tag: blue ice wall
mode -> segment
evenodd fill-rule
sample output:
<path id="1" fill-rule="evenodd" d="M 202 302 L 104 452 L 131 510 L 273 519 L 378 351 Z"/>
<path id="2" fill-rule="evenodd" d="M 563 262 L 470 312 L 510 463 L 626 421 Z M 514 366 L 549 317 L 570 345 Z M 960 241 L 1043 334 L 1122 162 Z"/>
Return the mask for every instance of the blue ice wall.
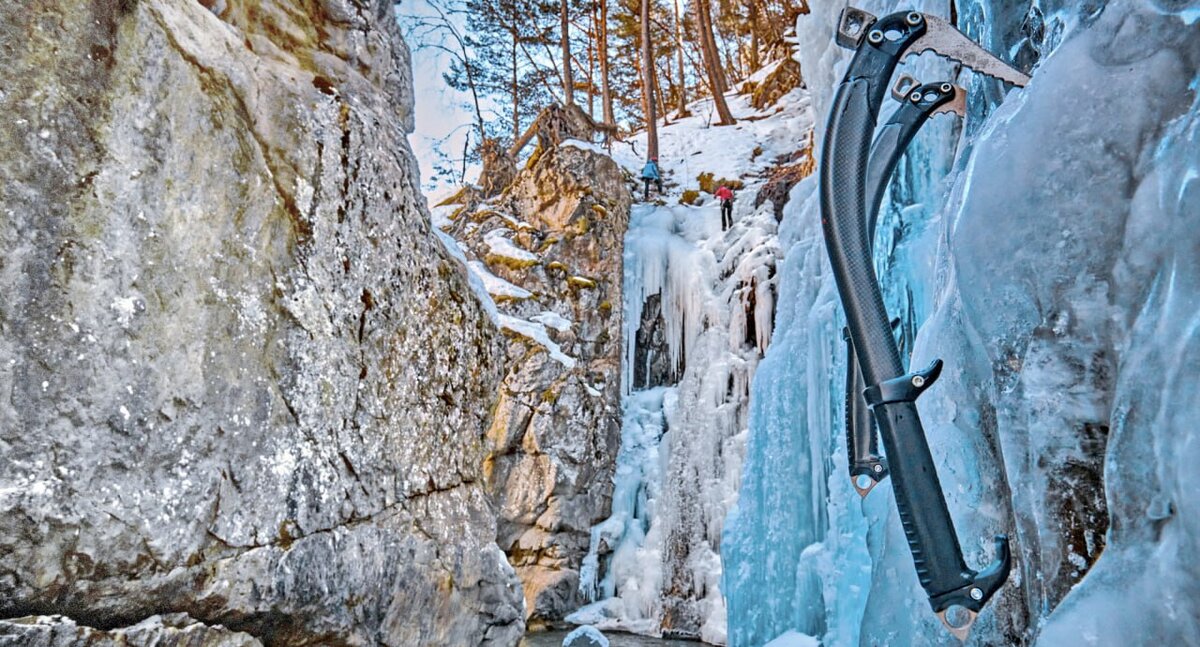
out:
<path id="1" fill-rule="evenodd" d="M 1200 569 L 1184 557 L 1200 548 L 1200 491 L 1187 476 L 1200 457 L 1200 434 L 1190 422 L 1200 413 L 1200 146 L 1199 141 L 1200 2 L 1004 2 L 957 4 L 958 26 L 990 50 L 1034 73 L 1029 88 L 1009 91 L 992 81 L 961 75 L 927 54 L 906 68 L 923 81 L 958 78 L 972 93 L 965 125 L 942 116 L 923 130 L 892 182 L 876 242 L 876 261 L 890 313 L 902 318 L 906 349 L 917 366 L 941 356 L 948 370 L 919 405 L 967 563 L 978 568 L 990 561 L 992 534 L 1009 532 L 1017 558 L 1011 580 L 981 616 L 968 644 L 1112 645 L 1200 643 Z M 775 337 L 753 383 L 750 433 L 738 505 L 728 518 L 722 543 L 730 645 L 756 647 L 791 629 L 821 637 L 825 645 L 952 645 L 920 589 L 886 481 L 861 504 L 847 478 L 841 393 L 844 370 L 840 307 L 828 269 L 812 177 L 795 188 L 780 231 L 783 259 Z M 798 18 L 798 53 L 820 125 L 849 54 L 832 46 L 832 29 L 841 6 L 812 5 L 813 13 Z M 916 8 L 948 17 L 949 5 L 919 2 Z M 877 15 L 913 5 L 861 4 Z"/>

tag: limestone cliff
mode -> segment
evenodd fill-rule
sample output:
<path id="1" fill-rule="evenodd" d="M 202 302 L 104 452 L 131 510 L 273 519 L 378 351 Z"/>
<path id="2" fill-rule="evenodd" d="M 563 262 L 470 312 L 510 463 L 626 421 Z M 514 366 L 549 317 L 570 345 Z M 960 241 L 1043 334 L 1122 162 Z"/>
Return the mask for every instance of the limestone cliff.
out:
<path id="1" fill-rule="evenodd" d="M 245 633 L 232 631 L 220 626 L 208 626 L 197 622 L 185 614 L 172 614 L 165 616 L 153 616 L 131 627 L 107 631 L 81 626 L 69 618 L 58 616 L 39 616 L 0 622 L 0 637 L 4 645 L 17 644 L 27 647 L 72 647 L 83 645 L 96 647 L 262 647 L 262 642 Z"/>
<path id="2" fill-rule="evenodd" d="M 0 114 L 0 287 L 0 611 L 0 617 L 58 613 L 105 631 L 177 611 L 272 644 L 509 645 L 524 629 L 519 585 L 496 542 L 495 512 L 482 477 L 488 411 L 505 368 L 498 332 L 467 288 L 466 274 L 431 234 L 406 137 L 412 122 L 411 69 L 388 2 L 361 0 L 276 0 L 196 2 L 192 0 L 50 0 L 0 5 Z M 555 389 L 560 401 L 589 398 L 579 381 Z M 7 624 L 0 635 L 25 636 Z M 601 331 L 581 328 L 590 343 Z"/>
<path id="3" fill-rule="evenodd" d="M 490 428 L 485 480 L 500 506 L 499 541 L 524 584 L 530 626 L 557 620 L 580 605 L 579 567 L 588 547 L 591 526 L 608 515 L 620 423 L 622 240 L 628 222 L 631 198 L 623 171 L 606 155 L 584 144 L 560 143 L 546 137 L 528 164 L 499 195 L 475 204 L 443 207 L 450 217 L 441 224 L 465 247 L 474 267 L 497 302 L 504 331 L 509 339 L 505 376 Z"/>

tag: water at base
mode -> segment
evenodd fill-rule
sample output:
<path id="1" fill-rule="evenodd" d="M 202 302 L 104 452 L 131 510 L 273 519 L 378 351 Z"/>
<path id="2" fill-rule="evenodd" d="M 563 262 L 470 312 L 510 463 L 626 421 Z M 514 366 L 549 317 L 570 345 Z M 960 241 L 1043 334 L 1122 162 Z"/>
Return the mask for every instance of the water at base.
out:
<path id="1" fill-rule="evenodd" d="M 703 643 L 675 640 L 668 640 L 618 632 L 606 632 L 605 636 L 609 639 L 610 647 L 701 647 Z M 527 634 L 522 640 L 519 647 L 561 647 L 563 639 L 568 635 L 569 631 L 547 631 Z"/>

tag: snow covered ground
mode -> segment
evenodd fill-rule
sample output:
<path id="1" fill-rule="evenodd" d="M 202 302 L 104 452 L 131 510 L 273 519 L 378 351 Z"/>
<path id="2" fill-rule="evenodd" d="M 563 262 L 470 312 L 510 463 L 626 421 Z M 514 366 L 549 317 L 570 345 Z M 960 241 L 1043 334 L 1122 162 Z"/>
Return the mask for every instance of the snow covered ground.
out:
<path id="1" fill-rule="evenodd" d="M 697 634 L 710 644 L 725 642 L 725 609 L 720 587 L 719 541 L 726 513 L 735 500 L 745 439 L 750 380 L 771 336 L 776 289 L 777 225 L 770 201 L 756 208 L 754 198 L 776 160 L 808 147 L 812 120 L 805 91 L 797 89 L 763 113 L 756 113 L 743 96 L 730 96 L 731 108 L 742 121 L 736 126 L 713 127 L 710 101 L 694 103 L 691 116 L 660 129 L 660 160 L 667 193 L 634 207 L 625 243 L 624 320 L 624 417 L 611 517 L 593 529 L 592 548 L 582 571 L 581 590 L 594 602 L 567 619 L 574 622 L 658 636 L 665 617 L 698 616 Z M 663 349 L 672 367 L 685 367 L 676 384 L 634 384 L 639 354 L 635 343 L 649 297 L 660 297 Z M 700 174 L 744 181 L 735 201 L 733 228 L 722 232 L 718 202 L 701 191 L 699 206 L 679 204 L 683 192 L 700 190 Z M 614 146 L 612 156 L 636 178 L 644 162 L 644 136 Z M 641 352 L 641 361 L 650 364 L 655 353 Z M 570 142 L 563 145 L 593 147 L 585 143 Z"/>

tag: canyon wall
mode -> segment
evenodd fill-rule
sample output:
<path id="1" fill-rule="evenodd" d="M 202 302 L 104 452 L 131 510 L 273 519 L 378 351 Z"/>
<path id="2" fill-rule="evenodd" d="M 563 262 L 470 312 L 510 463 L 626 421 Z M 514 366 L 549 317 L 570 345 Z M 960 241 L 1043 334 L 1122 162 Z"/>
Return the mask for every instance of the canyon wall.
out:
<path id="1" fill-rule="evenodd" d="M 187 613 L 196 623 L 225 626 L 267 644 L 512 645 L 524 630 L 520 585 L 496 543 L 496 511 L 483 483 L 488 414 L 504 371 L 502 338 L 469 286 L 465 269 L 432 233 L 406 136 L 412 127 L 411 68 L 389 1 L 58 0 L 0 7 L 0 113 L 0 286 L 0 462 L 0 617 L 61 614 L 101 631 L 131 626 L 158 614 Z M 27 621 L 0 625 L 0 636 L 31 636 Z"/>

